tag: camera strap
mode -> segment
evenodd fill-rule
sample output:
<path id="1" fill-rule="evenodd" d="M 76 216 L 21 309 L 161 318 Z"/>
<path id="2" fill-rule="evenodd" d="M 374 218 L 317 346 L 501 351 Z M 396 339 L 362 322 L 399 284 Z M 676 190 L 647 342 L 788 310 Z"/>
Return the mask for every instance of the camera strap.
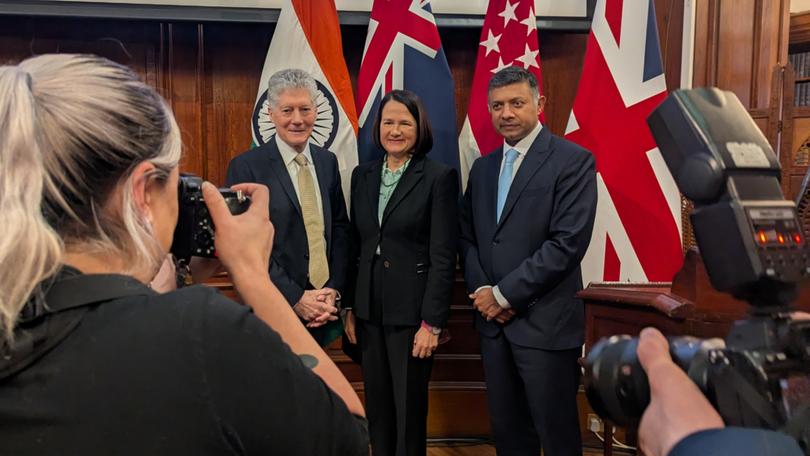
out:
<path id="1" fill-rule="evenodd" d="M 715 370 L 716 379 L 711 383 L 724 386 L 715 389 L 718 411 L 732 411 L 736 415 L 722 417 L 727 424 L 746 426 L 759 425 L 759 421 L 764 421 L 770 429 L 778 429 L 782 421 L 769 401 L 761 394 L 730 364 L 723 363 Z M 748 413 L 749 409 L 754 413 L 756 422 L 751 421 L 751 417 Z M 747 406 L 742 410 L 742 416 L 738 415 L 740 411 L 739 404 Z"/>

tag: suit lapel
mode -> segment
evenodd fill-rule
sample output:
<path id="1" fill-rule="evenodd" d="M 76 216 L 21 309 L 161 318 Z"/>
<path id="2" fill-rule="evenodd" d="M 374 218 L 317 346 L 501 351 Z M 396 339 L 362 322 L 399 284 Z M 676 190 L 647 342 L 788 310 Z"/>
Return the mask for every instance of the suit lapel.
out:
<path id="1" fill-rule="evenodd" d="M 497 207 L 498 183 L 501 163 L 503 159 L 503 146 L 499 149 L 491 154 L 496 156 L 487 162 L 488 166 L 484 180 L 485 184 L 485 195 L 488 195 L 489 202 L 486 206 L 486 212 L 485 217 L 494 226 L 497 222 Z"/>
<path id="2" fill-rule="evenodd" d="M 390 214 L 404 198 L 416 185 L 423 178 L 424 156 L 417 156 L 412 158 L 410 164 L 403 174 L 392 195 L 388 203 L 385 208 L 382 219 L 381 226 L 382 228 Z"/>
<path id="3" fill-rule="evenodd" d="M 530 181 L 549 156 L 549 145 L 551 137 L 545 126 L 540 132 L 527 153 L 514 178 L 510 187 L 504 207 L 502 216 L 497 226 L 496 231 L 500 228 L 509 216 L 522 191 Z M 497 176 L 495 180 L 497 183 Z"/>
<path id="4" fill-rule="evenodd" d="M 271 143 L 272 147 L 269 154 L 269 159 L 271 168 L 276 175 L 277 181 L 279 182 L 299 215 L 302 215 L 299 201 L 287 169 L 274 138 L 274 139 Z"/>
<path id="5" fill-rule="evenodd" d="M 375 223 L 379 228 L 379 219 L 377 215 L 378 213 L 381 178 L 381 174 L 384 158 L 373 161 L 375 162 L 366 170 L 365 177 L 367 183 L 366 187 L 368 194 L 368 200 Z"/>

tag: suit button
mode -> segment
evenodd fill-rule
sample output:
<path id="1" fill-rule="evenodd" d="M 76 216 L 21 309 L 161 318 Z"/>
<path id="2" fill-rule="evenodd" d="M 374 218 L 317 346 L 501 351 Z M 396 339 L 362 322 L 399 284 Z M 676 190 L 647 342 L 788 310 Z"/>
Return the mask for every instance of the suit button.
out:
<path id="1" fill-rule="evenodd" d="M 492 243 L 492 245 L 498 245 L 499 241 L 498 240 L 494 240 Z"/>
<path id="2" fill-rule="evenodd" d="M 386 269 L 390 267 L 390 262 L 387 260 L 385 260 L 383 264 L 384 268 L 386 268 Z"/>
<path id="3" fill-rule="evenodd" d="M 306 259 L 309 259 L 309 255 L 308 253 L 304 253 L 306 254 L 304 255 Z"/>

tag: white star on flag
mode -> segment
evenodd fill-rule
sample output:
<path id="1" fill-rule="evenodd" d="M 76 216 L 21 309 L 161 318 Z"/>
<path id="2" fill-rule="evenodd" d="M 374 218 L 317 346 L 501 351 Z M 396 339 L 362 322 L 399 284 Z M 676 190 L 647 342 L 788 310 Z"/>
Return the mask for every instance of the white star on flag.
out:
<path id="1" fill-rule="evenodd" d="M 488 56 L 490 52 L 494 50 L 496 53 L 500 53 L 500 51 L 498 43 L 502 35 L 493 35 L 491 28 L 488 32 L 488 38 L 479 44 L 486 47 L 486 52 L 485 56 Z"/>
<path id="2" fill-rule="evenodd" d="M 510 20 L 514 20 L 517 21 L 517 18 L 515 14 L 515 10 L 519 3 L 515 3 L 514 5 L 510 4 L 508 0 L 507 0 L 505 8 L 502 12 L 497 15 L 504 18 L 504 28 L 506 28 Z"/>
<path id="3" fill-rule="evenodd" d="M 536 16 L 532 8 L 530 8 L 528 16 L 523 21 L 519 22 L 527 27 L 527 32 L 526 36 L 530 36 L 531 32 L 536 30 Z"/>
<path id="4" fill-rule="evenodd" d="M 524 69 L 528 69 L 531 65 L 532 66 L 539 68 L 539 64 L 537 62 L 537 55 L 539 54 L 539 50 L 537 51 L 532 51 L 529 47 L 528 42 L 525 47 L 525 53 L 520 57 L 514 60 L 520 62 L 524 64 Z"/>
<path id="5" fill-rule="evenodd" d="M 510 65 L 505 65 L 501 57 L 499 55 L 499 62 L 497 67 L 491 70 L 491 73 L 496 73 L 502 69 Z"/>

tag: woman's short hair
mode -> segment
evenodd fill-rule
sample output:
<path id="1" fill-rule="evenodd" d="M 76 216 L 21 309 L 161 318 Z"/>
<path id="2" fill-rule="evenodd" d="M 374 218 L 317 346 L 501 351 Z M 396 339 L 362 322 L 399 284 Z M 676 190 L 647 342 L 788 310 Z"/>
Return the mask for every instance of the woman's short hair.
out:
<path id="1" fill-rule="evenodd" d="M 156 271 L 165 255 L 153 233 L 153 228 L 132 197 L 132 170 L 146 160 L 155 166 L 147 177 L 152 182 L 166 182 L 181 157 L 181 139 L 174 117 L 164 100 L 129 68 L 100 57 L 86 55 L 52 54 L 30 58 L 17 65 L 0 66 L 0 205 L 3 209 L 0 222 L 0 336 L 10 340 L 19 313 L 29 298 L 38 296 L 38 285 L 57 271 L 66 252 L 106 253 L 126 257 L 133 272 L 152 266 Z"/>
<path id="2" fill-rule="evenodd" d="M 417 127 L 417 138 L 414 146 L 413 153 L 414 156 L 427 154 L 433 147 L 433 141 L 432 130 L 427 113 L 419 97 L 414 93 L 410 91 L 397 89 L 390 92 L 384 96 L 379 106 L 373 127 L 373 139 L 376 146 L 383 150 L 380 134 L 380 129 L 383 109 L 386 104 L 391 101 L 395 101 L 405 105 L 409 112 L 415 119 Z"/>

